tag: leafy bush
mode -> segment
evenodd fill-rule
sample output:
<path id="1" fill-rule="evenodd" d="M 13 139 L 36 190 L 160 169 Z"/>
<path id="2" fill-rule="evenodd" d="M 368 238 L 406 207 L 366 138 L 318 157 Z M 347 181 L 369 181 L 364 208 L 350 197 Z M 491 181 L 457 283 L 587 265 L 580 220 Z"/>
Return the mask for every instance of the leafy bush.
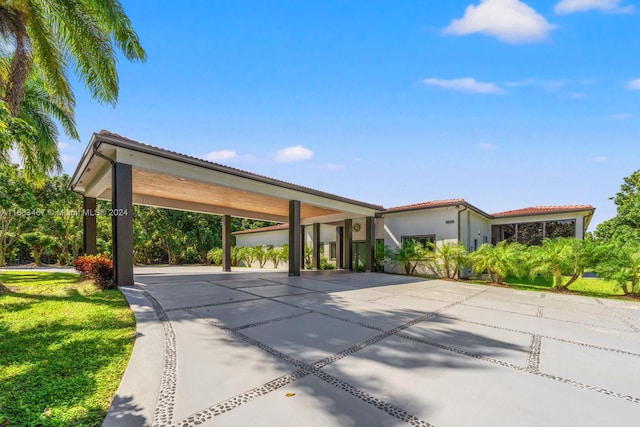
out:
<path id="1" fill-rule="evenodd" d="M 321 257 L 320 262 L 320 269 L 325 270 L 329 270 L 336 269 L 336 264 L 332 262 L 331 262 L 325 257 Z"/>
<path id="2" fill-rule="evenodd" d="M 86 255 L 76 258 L 73 262 L 75 269 L 80 272 L 82 277 L 92 280 L 100 289 L 107 289 L 114 288 L 113 271 L 113 261 L 105 255 Z"/>
<path id="3" fill-rule="evenodd" d="M 223 254 L 223 249 L 221 248 L 212 248 L 207 254 L 208 261 L 217 266 L 222 264 Z"/>

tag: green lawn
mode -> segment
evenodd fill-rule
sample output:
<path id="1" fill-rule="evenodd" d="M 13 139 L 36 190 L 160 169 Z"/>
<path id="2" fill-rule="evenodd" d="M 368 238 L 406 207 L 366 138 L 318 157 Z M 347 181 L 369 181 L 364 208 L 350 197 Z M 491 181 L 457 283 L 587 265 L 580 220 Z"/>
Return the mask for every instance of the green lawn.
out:
<path id="1" fill-rule="evenodd" d="M 624 293 L 613 281 L 608 281 L 597 278 L 580 278 L 570 286 L 568 290 L 581 295 L 604 298 L 616 298 L 623 297 Z M 552 290 L 552 278 L 537 277 L 533 279 L 529 278 L 518 278 L 509 276 L 505 281 L 511 287 L 516 289 L 535 290 Z"/>
<path id="2" fill-rule="evenodd" d="M 78 282 L 76 274 L 23 271 L 25 272 L 0 272 L 0 426 L 100 426 L 128 362 L 135 338 L 135 320 L 122 294 L 116 290 L 101 291 L 88 282 Z"/>

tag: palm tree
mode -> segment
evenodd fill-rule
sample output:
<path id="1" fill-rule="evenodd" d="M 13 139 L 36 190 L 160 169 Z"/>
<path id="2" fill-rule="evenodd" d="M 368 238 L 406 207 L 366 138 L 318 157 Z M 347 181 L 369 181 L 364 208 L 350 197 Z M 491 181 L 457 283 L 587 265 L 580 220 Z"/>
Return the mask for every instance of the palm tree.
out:
<path id="1" fill-rule="evenodd" d="M 573 238 L 559 238 L 555 239 L 545 239 L 540 247 L 531 247 L 529 252 L 530 274 L 533 275 L 540 274 L 554 277 L 554 282 L 553 287 L 560 290 L 565 290 L 581 276 L 585 269 L 592 265 L 600 252 L 596 243 L 589 239 L 585 240 L 580 240 Z M 572 275 L 565 284 L 564 282 L 564 275 Z"/>
<path id="2" fill-rule="evenodd" d="M 505 240 L 500 242 L 494 246 L 489 244 L 484 244 L 469 256 L 471 262 L 474 270 L 478 273 L 487 271 L 493 283 L 502 284 L 505 278 L 510 274 L 521 275 L 523 269 L 522 254 L 525 246 L 517 243 L 509 243 Z"/>
<path id="3" fill-rule="evenodd" d="M 31 138 L 16 139 L 13 145 L 20 158 L 28 178 L 41 182 L 48 173 L 60 172 L 62 168 L 58 146 L 59 133 L 56 121 L 60 124 L 66 135 L 72 139 L 79 140 L 73 110 L 58 99 L 54 97 L 46 90 L 45 83 L 37 73 L 33 73 L 25 85 L 24 97 L 21 104 L 18 118 L 24 120 L 35 132 Z"/>
<path id="4" fill-rule="evenodd" d="M 640 244 L 636 241 L 629 241 L 621 244 L 617 243 L 612 243 L 605 246 L 606 250 L 603 252 L 603 256 L 595 269 L 599 277 L 609 280 L 614 280 L 623 291 L 625 295 L 640 295 Z"/>
<path id="5" fill-rule="evenodd" d="M 433 256 L 433 254 L 429 248 L 425 248 L 421 243 L 415 240 L 410 240 L 403 242 L 402 246 L 393 252 L 391 256 L 391 261 L 395 264 L 399 264 L 403 266 L 406 274 L 409 275 L 413 275 L 420 264 Z"/>
<path id="6" fill-rule="evenodd" d="M 468 253 L 466 247 L 461 242 L 441 242 L 441 245 L 436 245 L 435 252 L 435 268 L 440 272 L 442 276 L 448 279 L 454 279 L 459 272 L 462 265 L 464 265 L 468 257 Z"/>
<path id="7" fill-rule="evenodd" d="M 12 49 L 10 53 L 11 59 L 7 72 L 7 77 L 1 82 L 3 90 L 2 97 L 14 117 L 19 115 L 27 81 L 35 65 L 41 73 L 47 88 L 67 105 L 73 106 L 75 101 L 72 89 L 66 74 L 66 67 L 73 62 L 76 74 L 89 90 L 94 98 L 104 103 L 115 104 L 118 98 L 118 78 L 114 45 L 129 60 L 146 60 L 146 54 L 142 47 L 129 19 L 118 0 L 15 0 L 0 2 L 0 35 Z"/>

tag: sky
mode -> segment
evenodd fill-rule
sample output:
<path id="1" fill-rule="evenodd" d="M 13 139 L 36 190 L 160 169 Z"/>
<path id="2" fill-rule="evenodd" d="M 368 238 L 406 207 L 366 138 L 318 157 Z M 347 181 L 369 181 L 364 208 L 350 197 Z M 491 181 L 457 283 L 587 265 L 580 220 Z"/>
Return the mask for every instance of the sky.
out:
<path id="1" fill-rule="evenodd" d="M 117 107 L 102 105 L 91 99 L 82 85 L 76 83 L 76 116 L 81 142 L 60 138 L 65 172 L 72 174 L 93 132 L 105 129 L 138 141 L 338 195 L 390 207 L 439 199 L 461 198 L 489 213 L 531 206 L 589 204 L 597 208 L 590 228 L 615 215 L 614 197 L 624 178 L 640 168 L 640 0 L 409 0 L 325 1 L 197 0 L 181 3 L 164 0 L 121 0 L 149 56 L 144 64 L 119 60 L 120 95 Z"/>

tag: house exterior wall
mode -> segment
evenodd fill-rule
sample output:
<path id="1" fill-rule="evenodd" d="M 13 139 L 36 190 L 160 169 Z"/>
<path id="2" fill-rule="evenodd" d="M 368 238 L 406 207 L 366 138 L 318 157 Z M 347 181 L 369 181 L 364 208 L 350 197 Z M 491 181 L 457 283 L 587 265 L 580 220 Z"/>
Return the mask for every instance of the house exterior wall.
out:
<path id="1" fill-rule="evenodd" d="M 487 217 L 469 209 L 465 211 L 465 214 L 466 223 L 461 224 L 461 241 L 470 253 L 479 248 L 484 243 L 491 243 L 491 226 L 490 221 Z"/>
<path id="2" fill-rule="evenodd" d="M 284 229 L 282 230 L 275 230 L 260 232 L 240 234 L 235 235 L 236 243 L 236 247 L 251 247 L 267 245 L 268 246 L 280 247 L 288 242 L 288 229 Z"/>
<path id="3" fill-rule="evenodd" d="M 402 243 L 402 237 L 429 235 L 435 235 L 436 242 L 447 241 L 458 242 L 458 219 L 457 215 L 458 211 L 455 207 L 445 207 L 441 208 L 428 209 L 385 214 L 384 219 L 384 235 L 385 245 L 392 250 L 398 249 Z"/>

